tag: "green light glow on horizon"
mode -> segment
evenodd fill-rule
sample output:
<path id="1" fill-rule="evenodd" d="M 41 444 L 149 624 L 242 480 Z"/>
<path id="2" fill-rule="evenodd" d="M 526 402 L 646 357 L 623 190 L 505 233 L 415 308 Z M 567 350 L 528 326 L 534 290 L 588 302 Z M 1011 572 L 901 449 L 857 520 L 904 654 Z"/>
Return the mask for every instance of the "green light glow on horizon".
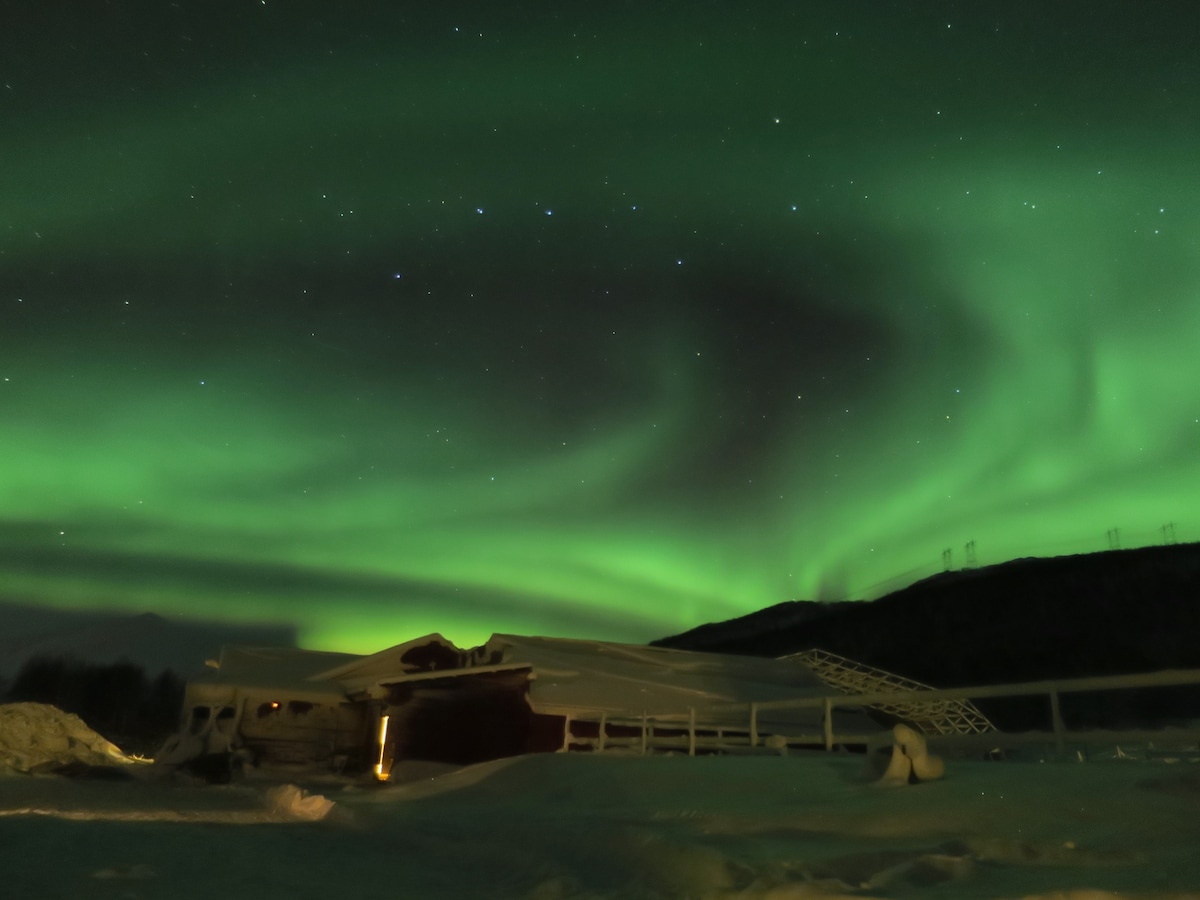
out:
<path id="1" fill-rule="evenodd" d="M 29 60 L 5 75 L 12 128 L 0 153 L 0 600 L 296 623 L 306 645 L 365 651 L 435 630 L 468 645 L 495 631 L 646 640 L 790 599 L 869 598 L 940 570 L 942 550 L 974 543 L 978 563 L 1107 549 L 1107 532 L 1119 528 L 1123 547 L 1200 537 L 1200 242 L 1200 82 L 1176 74 L 1195 62 L 1169 22 L 1094 22 L 1073 37 L 1029 11 L 968 14 L 951 29 L 933 14 L 816 4 L 803 15 L 775 9 L 754 23 L 706 11 L 679 27 L 647 12 L 614 26 L 452 22 L 433 11 L 409 34 L 380 5 L 376 29 L 329 24 L 327 53 L 293 45 L 306 13 L 236 23 L 263 40 L 209 70 L 169 55 L 160 82 L 115 65 L 142 46 L 85 49 L 107 100 L 70 92 L 38 105 L 35 92 L 79 81 Z M 214 47 L 242 47 L 220 24 L 195 21 Z"/>

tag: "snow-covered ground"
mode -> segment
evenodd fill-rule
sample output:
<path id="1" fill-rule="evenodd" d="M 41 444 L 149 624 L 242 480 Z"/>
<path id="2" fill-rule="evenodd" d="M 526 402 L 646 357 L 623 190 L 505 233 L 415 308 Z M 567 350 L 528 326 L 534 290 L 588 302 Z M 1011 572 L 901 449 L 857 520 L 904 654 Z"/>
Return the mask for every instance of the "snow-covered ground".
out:
<path id="1" fill-rule="evenodd" d="M 1200 763 L 1144 759 L 1039 762 L 1035 754 L 1000 762 L 950 760 L 944 780 L 889 788 L 863 780 L 863 758 L 815 752 L 779 757 L 598 756 L 585 754 L 528 756 L 456 770 L 419 764 L 401 767 L 399 784 L 300 782 L 337 803 L 321 821 L 309 821 L 266 799 L 276 783 L 257 774 L 229 787 L 200 787 L 143 775 L 130 782 L 20 775 L 0 776 L 0 897 L 33 898 L 394 898 L 747 898 L 868 897 L 1023 898 L 1200 897 Z"/>

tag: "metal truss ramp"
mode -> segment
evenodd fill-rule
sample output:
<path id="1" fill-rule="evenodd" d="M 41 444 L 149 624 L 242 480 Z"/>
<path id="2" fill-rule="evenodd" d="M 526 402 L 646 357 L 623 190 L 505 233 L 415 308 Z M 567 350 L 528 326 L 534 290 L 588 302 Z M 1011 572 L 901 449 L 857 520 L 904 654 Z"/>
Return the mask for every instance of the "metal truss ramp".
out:
<path id="1" fill-rule="evenodd" d="M 894 692 L 911 692 L 915 694 L 934 689 L 929 686 L 823 650 L 812 649 L 782 657 L 806 665 L 827 686 L 845 694 L 854 695 Z M 893 702 L 874 704 L 869 707 L 908 723 L 924 734 L 933 735 L 974 734 L 997 731 L 996 727 L 969 701 L 945 700 L 922 700 L 915 695 L 912 702 Z"/>

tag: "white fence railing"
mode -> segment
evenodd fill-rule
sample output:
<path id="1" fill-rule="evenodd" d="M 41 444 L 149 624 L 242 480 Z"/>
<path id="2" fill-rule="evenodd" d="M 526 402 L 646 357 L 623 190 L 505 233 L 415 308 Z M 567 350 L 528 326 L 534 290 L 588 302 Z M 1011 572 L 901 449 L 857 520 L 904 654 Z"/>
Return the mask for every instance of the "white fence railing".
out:
<path id="1" fill-rule="evenodd" d="M 838 745 L 864 745 L 868 739 L 863 734 L 843 735 L 835 734 L 833 711 L 838 708 L 860 708 L 902 703 L 906 705 L 1043 695 L 1048 699 L 1049 730 L 1018 733 L 995 731 L 973 734 L 935 736 L 930 740 L 941 746 L 1000 747 L 1034 743 L 1053 743 L 1058 753 L 1064 753 L 1068 742 L 1200 741 L 1200 728 L 1188 727 L 1165 730 L 1067 730 L 1062 717 L 1059 698 L 1062 694 L 1200 685 L 1200 670 L 1167 670 L 1158 672 L 915 691 L 901 691 L 811 696 L 793 699 L 689 708 L 685 713 L 657 714 L 574 710 L 566 716 L 563 749 L 583 745 L 602 751 L 621 747 L 646 753 L 656 750 L 686 750 L 692 756 L 699 750 L 779 749 L 791 745 L 824 746 L 827 751 Z M 759 714 L 769 711 L 812 708 L 822 710 L 821 732 L 763 736 L 759 728 Z M 573 735 L 571 722 L 588 722 L 598 724 L 598 737 Z M 735 721 L 739 712 L 745 725 Z"/>

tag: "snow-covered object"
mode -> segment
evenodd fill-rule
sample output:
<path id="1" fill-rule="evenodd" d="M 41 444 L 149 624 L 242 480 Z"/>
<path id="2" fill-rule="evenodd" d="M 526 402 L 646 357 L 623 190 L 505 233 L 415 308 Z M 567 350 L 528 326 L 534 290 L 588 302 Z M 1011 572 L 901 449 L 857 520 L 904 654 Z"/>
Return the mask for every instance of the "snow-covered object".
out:
<path id="1" fill-rule="evenodd" d="M 0 705 L 0 769 L 25 773 L 49 772 L 71 764 L 102 765 L 120 765 L 134 762 L 116 746 L 89 728 L 79 717 L 47 704 L 26 702 Z"/>
<path id="2" fill-rule="evenodd" d="M 156 877 L 156 873 L 150 866 L 143 864 L 134 864 L 101 868 L 91 874 L 91 878 L 99 880 L 142 880 Z"/>
<path id="3" fill-rule="evenodd" d="M 316 821 L 325 818 L 334 806 L 334 802 L 319 794 L 310 794 L 294 784 L 284 784 L 269 789 L 266 793 L 265 798 L 268 809 L 272 812 L 283 817 Z"/>
<path id="4" fill-rule="evenodd" d="M 877 771 L 868 773 L 878 778 L 879 783 L 899 785 L 939 779 L 944 775 L 945 769 L 944 761 L 939 757 L 929 753 L 924 736 L 902 723 L 894 726 L 890 754 L 887 758 L 886 768 L 881 774 Z M 876 752 L 868 755 L 868 766 L 877 768 L 882 755 Z"/>
<path id="5" fill-rule="evenodd" d="M 942 759 L 928 752 L 925 736 L 902 723 L 894 726 L 894 736 L 897 744 L 911 762 L 913 776 L 918 781 L 928 781 L 940 778 L 944 775 L 945 767 Z"/>

